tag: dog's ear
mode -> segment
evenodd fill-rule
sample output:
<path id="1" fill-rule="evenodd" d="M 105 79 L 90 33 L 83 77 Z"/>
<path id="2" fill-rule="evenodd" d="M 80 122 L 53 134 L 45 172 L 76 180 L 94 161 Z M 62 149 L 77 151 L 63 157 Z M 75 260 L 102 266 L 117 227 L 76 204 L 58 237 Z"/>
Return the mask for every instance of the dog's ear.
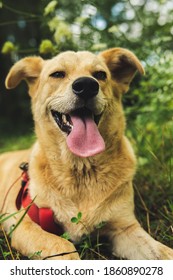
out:
<path id="1" fill-rule="evenodd" d="M 29 86 L 34 83 L 34 81 L 38 78 L 43 66 L 44 62 L 44 60 L 40 57 L 28 57 L 24 58 L 15 63 L 10 70 L 6 78 L 5 84 L 7 89 L 15 88 L 22 80 L 26 80 Z"/>
<path id="2" fill-rule="evenodd" d="M 126 49 L 120 48 L 111 48 L 113 49 L 106 50 L 99 54 L 104 60 L 111 73 L 112 79 L 116 81 L 119 85 L 121 89 L 122 93 L 128 92 L 129 86 L 136 72 L 139 71 L 140 74 L 144 74 L 144 69 L 141 63 L 135 55 L 130 51 Z"/>

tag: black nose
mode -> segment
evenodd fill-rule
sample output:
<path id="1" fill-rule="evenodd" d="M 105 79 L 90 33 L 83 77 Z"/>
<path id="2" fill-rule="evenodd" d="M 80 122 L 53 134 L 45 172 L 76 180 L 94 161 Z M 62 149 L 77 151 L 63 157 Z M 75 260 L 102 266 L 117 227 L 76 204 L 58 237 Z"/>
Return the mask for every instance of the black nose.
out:
<path id="1" fill-rule="evenodd" d="M 99 90 L 99 85 L 97 81 L 92 78 L 88 77 L 82 77 L 77 79 L 73 82 L 72 87 L 73 93 L 82 98 L 87 100 L 97 95 Z"/>

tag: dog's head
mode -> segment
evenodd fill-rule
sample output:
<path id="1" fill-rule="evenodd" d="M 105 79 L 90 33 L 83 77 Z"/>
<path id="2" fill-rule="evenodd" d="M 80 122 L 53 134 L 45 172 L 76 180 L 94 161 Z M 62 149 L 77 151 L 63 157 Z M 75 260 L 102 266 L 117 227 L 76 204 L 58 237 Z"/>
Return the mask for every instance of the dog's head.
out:
<path id="1" fill-rule="evenodd" d="M 113 48 L 96 55 L 89 52 L 74 52 L 70 51 L 62 53 L 49 60 L 44 60 L 40 57 L 29 57 L 19 60 L 11 69 L 6 80 L 6 88 L 14 88 L 23 80 L 27 81 L 29 88 L 29 93 L 32 98 L 32 106 L 34 118 L 36 125 L 36 130 L 44 139 L 44 135 L 48 134 L 60 143 L 66 139 L 66 143 L 71 152 L 76 155 L 82 157 L 87 157 L 95 155 L 105 150 L 105 142 L 107 146 L 108 138 L 114 135 L 119 131 L 123 130 L 124 124 L 123 113 L 121 105 L 121 95 L 127 91 L 132 80 L 136 72 L 144 73 L 143 67 L 135 55 L 131 52 L 125 49 L 119 48 Z"/>

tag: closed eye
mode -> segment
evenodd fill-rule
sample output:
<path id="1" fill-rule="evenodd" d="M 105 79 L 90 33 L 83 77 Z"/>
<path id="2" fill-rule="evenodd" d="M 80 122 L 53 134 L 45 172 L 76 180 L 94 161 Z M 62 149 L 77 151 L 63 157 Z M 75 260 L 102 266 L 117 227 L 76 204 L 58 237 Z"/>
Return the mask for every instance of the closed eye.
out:
<path id="1" fill-rule="evenodd" d="M 55 72 L 51 74 L 50 73 L 50 77 L 57 78 L 61 78 L 61 79 L 65 77 L 65 72 L 63 71 L 57 71 Z"/>
<path id="2" fill-rule="evenodd" d="M 102 81 L 106 80 L 107 76 L 106 72 L 104 71 L 97 71 L 93 73 L 93 77 L 97 79 L 98 80 L 104 80 Z"/>

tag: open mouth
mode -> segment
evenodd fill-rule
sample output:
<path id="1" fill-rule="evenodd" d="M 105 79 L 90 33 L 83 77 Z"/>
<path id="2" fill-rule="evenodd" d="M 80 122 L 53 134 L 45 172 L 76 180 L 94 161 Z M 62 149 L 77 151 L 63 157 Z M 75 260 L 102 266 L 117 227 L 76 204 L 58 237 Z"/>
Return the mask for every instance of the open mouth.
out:
<path id="1" fill-rule="evenodd" d="M 86 108 L 81 108 L 74 111 L 69 114 L 63 114 L 51 109 L 52 116 L 60 129 L 67 134 L 67 145 L 71 152 L 76 155 L 82 157 L 87 157 L 95 155 L 105 150 L 105 144 L 103 139 L 98 129 L 98 125 L 101 117 L 101 115 L 95 116 L 91 111 Z"/>
<path id="2" fill-rule="evenodd" d="M 82 120 L 83 119 L 84 119 L 86 115 L 92 114 L 91 115 L 92 119 L 93 119 L 97 126 L 98 126 L 101 117 L 101 113 L 100 115 L 95 115 L 89 110 L 85 108 L 81 108 L 76 110 L 70 114 L 65 114 L 57 112 L 59 111 L 51 110 L 51 112 L 53 117 L 55 121 L 61 130 L 67 134 L 68 135 L 69 135 L 73 128 L 73 123 L 71 117 L 71 116 L 76 115 L 80 116 Z"/>
<path id="3" fill-rule="evenodd" d="M 52 110 L 51 111 L 52 115 L 55 121 L 58 125 L 60 129 L 64 132 L 68 134 L 70 133 L 73 127 L 72 121 L 71 120 L 70 115 L 66 114 L 59 113 L 58 111 Z"/>

